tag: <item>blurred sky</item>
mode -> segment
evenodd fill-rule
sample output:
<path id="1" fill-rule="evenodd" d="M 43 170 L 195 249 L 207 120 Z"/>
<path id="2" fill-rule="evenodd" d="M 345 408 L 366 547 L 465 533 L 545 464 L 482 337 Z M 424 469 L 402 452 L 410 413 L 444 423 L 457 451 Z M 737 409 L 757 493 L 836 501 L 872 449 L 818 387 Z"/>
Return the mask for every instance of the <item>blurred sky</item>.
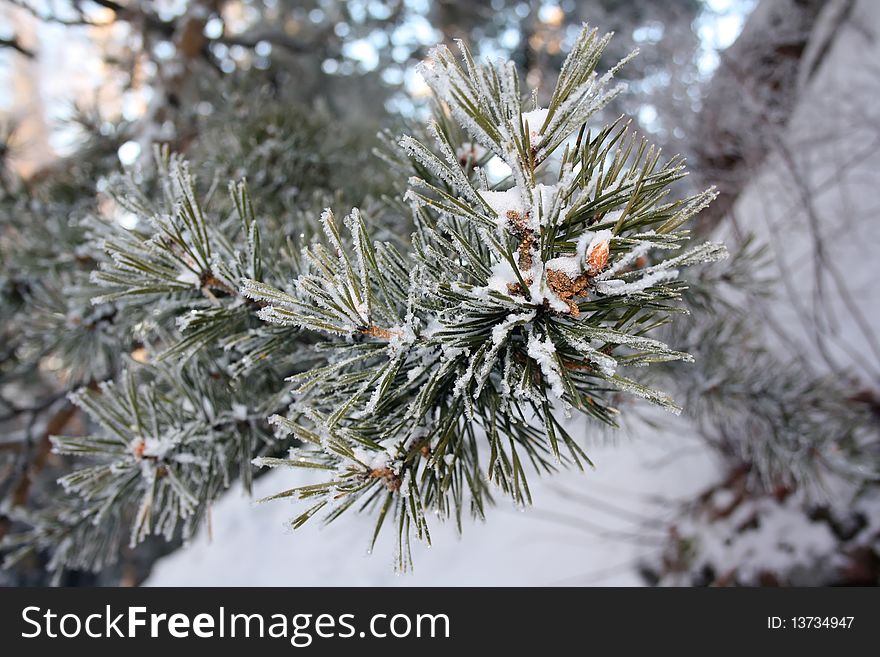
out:
<path id="1" fill-rule="evenodd" d="M 10 49 L 0 49 L 0 125 L 4 115 L 29 126 L 23 126 L 19 151 L 42 149 L 42 160 L 72 153 L 80 133 L 68 123 L 75 102 L 86 107 L 97 104 L 105 115 L 135 120 L 144 110 L 152 95 L 149 87 L 143 86 L 120 95 L 108 81 L 114 70 L 102 61 L 110 45 L 125 41 L 127 26 L 121 23 L 100 28 L 74 27 L 41 22 L 17 8 L 4 4 L 0 8 L 0 38 L 18 35 L 19 39 L 37 52 L 39 56 L 31 62 Z M 326 60 L 322 66 L 326 73 L 343 75 L 376 69 L 379 48 L 394 49 L 397 42 L 431 44 L 443 38 L 424 17 L 428 12 L 428 0 L 407 0 L 408 19 L 394 30 L 391 41 L 375 32 L 368 38 L 353 39 L 343 46 L 343 55 L 348 61 Z M 700 74 L 709 77 L 718 64 L 720 51 L 733 43 L 757 0 L 705 0 L 704 8 L 692 26 L 701 43 L 697 61 Z M 400 86 L 403 92 L 388 108 L 393 112 L 412 113 L 424 102 L 425 85 L 411 66 L 394 67 L 382 71 L 383 83 Z M 634 30 L 635 42 L 649 42 L 658 38 L 653 32 L 663 27 L 647 25 Z M 505 30 L 499 35 L 498 44 L 505 49 L 515 47 L 521 36 L 514 30 Z M 179 14 L 183 3 L 178 0 L 167 0 L 159 5 L 169 18 Z M 138 157 L 139 148 L 134 143 L 123 146 L 120 155 L 125 165 Z M 542 2 L 540 16 L 562 11 L 558 3 Z M 639 115 L 641 123 L 650 129 L 653 108 L 647 105 Z M 256 47 L 257 63 L 271 52 L 271 45 L 262 43 Z M 97 22 L 110 19 L 97 5 L 91 18 Z M 204 31 L 210 36 L 221 28 L 220 22 L 209 21 Z M 381 11 L 382 3 L 362 3 L 370 12 Z M 343 39 L 348 27 L 341 23 L 335 31 Z M 230 59 L 224 65 L 235 67 L 235 53 L 230 51 Z M 41 11 L 49 6 L 37 0 L 32 5 Z M 524 3 L 513 10 L 528 12 L 528 6 Z M 316 22 L 324 18 L 318 15 L 309 17 Z M 57 11 L 64 3 L 52 3 Z M 246 25 L 247 11 L 240 18 Z M 482 55 L 493 55 L 481 47 Z"/>

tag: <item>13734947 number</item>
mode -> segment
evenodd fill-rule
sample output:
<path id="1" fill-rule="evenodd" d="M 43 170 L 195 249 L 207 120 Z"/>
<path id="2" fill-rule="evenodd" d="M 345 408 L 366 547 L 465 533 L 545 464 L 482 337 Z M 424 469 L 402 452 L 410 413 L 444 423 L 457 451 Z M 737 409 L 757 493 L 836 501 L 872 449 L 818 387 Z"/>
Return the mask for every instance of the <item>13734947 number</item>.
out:
<path id="1" fill-rule="evenodd" d="M 767 618 L 767 625 L 768 629 L 848 629 L 852 627 L 854 620 L 854 616 L 797 616 L 787 617 L 771 616 Z"/>

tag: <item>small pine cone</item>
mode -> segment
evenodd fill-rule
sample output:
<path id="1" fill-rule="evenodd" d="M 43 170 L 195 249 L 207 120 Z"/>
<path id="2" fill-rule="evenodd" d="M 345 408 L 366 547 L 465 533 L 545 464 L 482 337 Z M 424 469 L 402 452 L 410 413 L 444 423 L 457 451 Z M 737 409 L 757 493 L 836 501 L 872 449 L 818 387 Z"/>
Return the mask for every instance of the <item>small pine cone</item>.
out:
<path id="1" fill-rule="evenodd" d="M 522 214 L 514 210 L 509 210 L 504 214 L 509 223 L 510 228 L 514 234 L 524 238 L 528 237 L 533 231 L 529 228 L 528 224 L 530 217 L 530 212 L 528 211 Z"/>
<path id="2" fill-rule="evenodd" d="M 580 313 L 578 306 L 573 300 L 574 298 L 586 296 L 588 292 L 589 284 L 589 278 L 585 275 L 581 275 L 572 280 L 566 273 L 550 269 L 546 269 L 547 281 L 550 288 L 564 301 L 569 305 L 569 313 L 574 317 L 578 317 Z"/>
<path id="3" fill-rule="evenodd" d="M 522 285 L 518 282 L 514 283 L 507 283 L 507 289 L 509 293 L 513 296 L 522 296 L 526 293 Z M 527 277 L 523 279 L 527 287 L 531 286 L 533 281 L 531 277 Z"/>

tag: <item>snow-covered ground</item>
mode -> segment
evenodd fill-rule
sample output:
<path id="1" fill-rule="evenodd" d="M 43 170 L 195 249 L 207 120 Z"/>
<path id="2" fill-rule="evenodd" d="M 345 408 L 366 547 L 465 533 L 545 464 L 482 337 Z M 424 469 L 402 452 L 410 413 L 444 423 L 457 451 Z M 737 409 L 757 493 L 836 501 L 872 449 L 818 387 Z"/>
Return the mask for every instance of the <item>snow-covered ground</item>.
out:
<path id="1" fill-rule="evenodd" d="M 551 479 L 529 478 L 535 505 L 522 511 L 503 500 L 489 512 L 486 523 L 466 522 L 461 538 L 451 523 L 431 525 L 433 546 L 414 545 L 414 571 L 396 575 L 393 564 L 394 536 L 388 531 L 371 555 L 367 551 L 374 516 L 350 514 L 325 527 L 315 518 L 296 531 L 285 530 L 285 522 L 306 508 L 300 504 L 283 501 L 254 505 L 237 487 L 223 497 L 212 510 L 213 535 L 210 540 L 204 528 L 191 544 L 159 562 L 146 585 L 360 586 L 553 585 L 638 585 L 642 583 L 635 569 L 640 558 L 658 554 L 666 523 L 675 511 L 673 500 L 686 500 L 716 479 L 717 474 L 709 454 L 681 419 L 662 413 L 663 431 L 655 431 L 644 424 L 587 450 L 597 469 L 583 473 L 571 470 Z M 256 481 L 256 497 L 269 494 L 306 482 L 307 471 L 285 469 L 272 472 Z M 655 421 L 661 420 L 660 411 L 649 416 Z"/>

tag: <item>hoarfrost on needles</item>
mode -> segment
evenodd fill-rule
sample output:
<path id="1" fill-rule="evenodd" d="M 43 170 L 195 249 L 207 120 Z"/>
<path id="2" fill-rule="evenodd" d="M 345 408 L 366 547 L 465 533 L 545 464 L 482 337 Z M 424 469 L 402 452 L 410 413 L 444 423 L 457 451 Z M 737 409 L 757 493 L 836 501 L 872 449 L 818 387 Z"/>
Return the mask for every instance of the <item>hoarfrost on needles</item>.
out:
<path id="1" fill-rule="evenodd" d="M 543 341 L 531 332 L 527 345 L 527 352 L 529 356 L 537 362 L 546 381 L 549 384 L 554 395 L 559 398 L 563 397 L 564 389 L 558 362 L 556 356 L 556 347 L 548 335 Z"/>
<path id="2" fill-rule="evenodd" d="M 499 347 L 507 338 L 512 328 L 516 325 L 522 323 L 526 323 L 534 319 L 535 315 L 534 310 L 529 312 L 520 314 L 510 314 L 501 322 L 495 325 L 492 330 L 492 337 L 493 347 Z"/>
<path id="3" fill-rule="evenodd" d="M 614 279 L 601 281 L 597 281 L 596 286 L 597 291 L 608 296 L 626 296 L 641 292 L 657 284 L 677 278 L 679 273 L 677 269 L 666 269 L 657 271 L 647 274 L 641 278 L 631 282 L 626 282 L 620 279 Z"/>

